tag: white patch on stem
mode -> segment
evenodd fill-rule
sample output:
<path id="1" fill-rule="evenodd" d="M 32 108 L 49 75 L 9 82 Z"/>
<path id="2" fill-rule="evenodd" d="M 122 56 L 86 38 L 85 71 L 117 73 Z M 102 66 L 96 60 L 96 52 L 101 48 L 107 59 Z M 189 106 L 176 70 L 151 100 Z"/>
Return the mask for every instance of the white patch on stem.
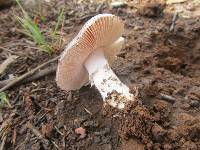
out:
<path id="1" fill-rule="evenodd" d="M 99 49 L 93 52 L 86 61 L 85 64 L 85 66 L 89 74 L 90 80 L 92 85 L 95 85 L 96 87 L 99 91 L 104 101 L 105 101 L 108 94 L 113 92 L 114 91 L 115 91 L 120 94 L 120 96 L 124 97 L 124 100 L 119 102 L 120 101 L 111 100 L 108 102 L 111 106 L 116 107 L 120 108 L 118 109 L 123 109 L 125 106 L 126 102 L 133 100 L 133 93 L 132 95 L 129 91 L 129 88 L 119 80 L 119 79 L 112 70 L 109 65 L 104 55 L 103 50 Z"/>

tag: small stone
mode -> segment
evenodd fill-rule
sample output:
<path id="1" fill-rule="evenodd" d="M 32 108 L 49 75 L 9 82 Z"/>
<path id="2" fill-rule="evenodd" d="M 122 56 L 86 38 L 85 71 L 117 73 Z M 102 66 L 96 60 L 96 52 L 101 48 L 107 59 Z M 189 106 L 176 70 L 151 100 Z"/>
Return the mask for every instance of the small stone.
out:
<path id="1" fill-rule="evenodd" d="M 151 74 L 151 70 L 150 72 L 149 68 L 147 68 L 143 70 L 143 73 L 146 74 Z"/>
<path id="2" fill-rule="evenodd" d="M 75 129 L 75 133 L 80 135 L 80 137 L 78 138 L 82 139 L 86 137 L 86 129 L 85 129 L 81 127 Z"/>
<path id="3" fill-rule="evenodd" d="M 190 105 L 192 107 L 199 107 L 200 106 L 200 102 L 196 100 L 191 100 Z"/>

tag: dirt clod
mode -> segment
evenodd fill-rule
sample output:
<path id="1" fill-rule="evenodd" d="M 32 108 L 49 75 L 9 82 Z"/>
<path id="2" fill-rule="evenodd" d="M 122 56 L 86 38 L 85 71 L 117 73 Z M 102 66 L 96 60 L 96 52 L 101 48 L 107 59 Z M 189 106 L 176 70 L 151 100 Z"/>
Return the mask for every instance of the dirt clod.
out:
<path id="1" fill-rule="evenodd" d="M 140 139 L 146 144 L 150 142 L 151 144 L 150 135 L 151 129 L 153 125 L 152 119 L 153 121 L 153 119 L 146 108 L 140 104 L 136 101 L 132 101 L 134 102 L 129 102 L 126 106 L 125 110 L 121 111 L 115 109 L 115 110 L 110 106 L 107 105 L 104 109 L 106 115 L 111 116 L 109 115 L 113 115 L 109 113 L 111 112 L 118 115 L 121 121 L 120 126 L 120 131 L 119 129 L 120 134 L 123 138 L 128 139 L 131 137 L 135 137 Z"/>

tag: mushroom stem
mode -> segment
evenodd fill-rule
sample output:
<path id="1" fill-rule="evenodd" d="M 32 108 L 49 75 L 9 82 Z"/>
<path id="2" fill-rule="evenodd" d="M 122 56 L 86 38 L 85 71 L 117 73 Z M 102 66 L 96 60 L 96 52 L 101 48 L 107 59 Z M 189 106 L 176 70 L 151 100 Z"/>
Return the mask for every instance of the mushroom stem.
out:
<path id="1" fill-rule="evenodd" d="M 85 63 L 85 66 L 89 74 L 89 77 L 92 85 L 94 84 L 99 91 L 104 101 L 106 101 L 106 99 L 109 93 L 111 93 L 114 91 L 116 91 L 120 96 L 124 97 L 123 100 L 124 101 L 109 100 L 108 102 L 111 106 L 116 107 L 120 109 L 123 109 L 127 101 L 129 101 L 133 100 L 133 93 L 132 95 L 129 91 L 129 88 L 119 80 L 119 79 L 112 70 L 109 65 L 104 55 L 103 50 L 99 49 L 97 50 L 95 50 L 88 58 Z"/>

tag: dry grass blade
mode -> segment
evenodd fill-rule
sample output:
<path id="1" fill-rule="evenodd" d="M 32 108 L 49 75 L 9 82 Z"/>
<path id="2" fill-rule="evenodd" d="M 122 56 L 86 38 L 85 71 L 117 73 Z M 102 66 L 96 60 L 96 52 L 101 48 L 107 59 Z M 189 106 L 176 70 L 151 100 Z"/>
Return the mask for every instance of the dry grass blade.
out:
<path id="1" fill-rule="evenodd" d="M 0 150 L 4 150 L 4 147 L 6 142 L 7 136 L 5 135 L 2 140 L 0 148 Z"/>
<path id="2" fill-rule="evenodd" d="M 8 57 L 0 66 L 0 75 L 3 74 L 10 64 L 12 64 L 18 57 L 19 56 L 12 55 Z"/>

